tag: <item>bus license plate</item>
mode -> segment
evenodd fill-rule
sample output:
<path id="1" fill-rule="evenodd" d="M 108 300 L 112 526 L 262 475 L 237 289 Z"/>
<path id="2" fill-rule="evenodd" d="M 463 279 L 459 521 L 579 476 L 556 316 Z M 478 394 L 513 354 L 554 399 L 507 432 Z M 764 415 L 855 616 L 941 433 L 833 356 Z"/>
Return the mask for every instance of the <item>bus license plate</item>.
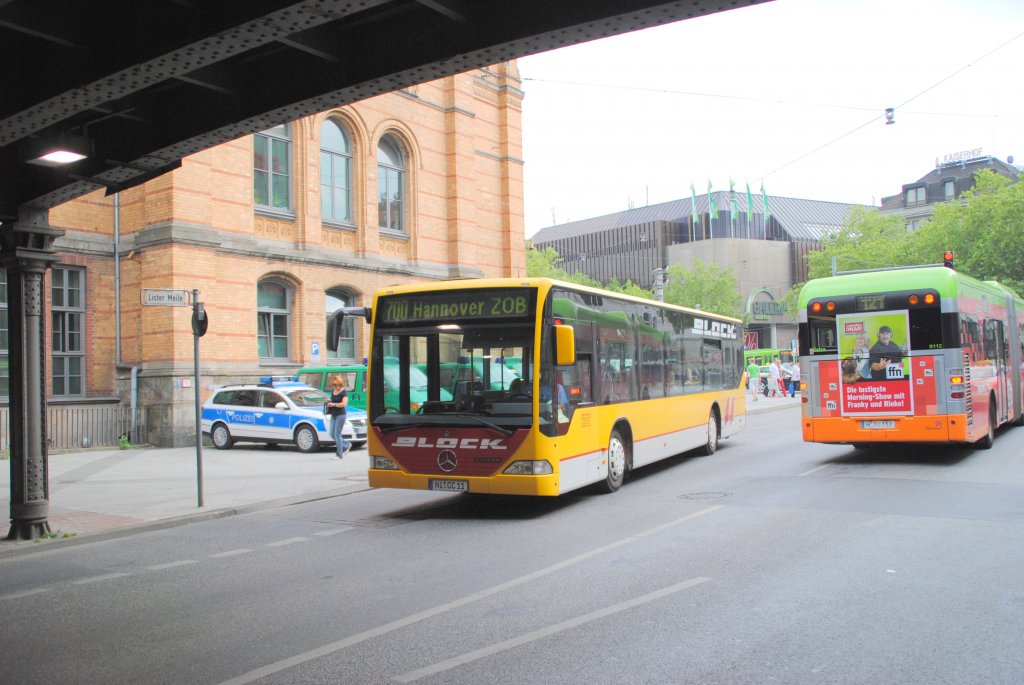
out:
<path id="1" fill-rule="evenodd" d="M 861 427 L 865 429 L 891 429 L 895 428 L 895 421 L 891 420 L 865 420 L 861 422 Z"/>
<path id="2" fill-rule="evenodd" d="M 453 492 L 468 492 L 468 481 L 456 480 L 451 480 L 433 479 L 429 481 L 428 486 L 430 490 L 446 491 Z"/>

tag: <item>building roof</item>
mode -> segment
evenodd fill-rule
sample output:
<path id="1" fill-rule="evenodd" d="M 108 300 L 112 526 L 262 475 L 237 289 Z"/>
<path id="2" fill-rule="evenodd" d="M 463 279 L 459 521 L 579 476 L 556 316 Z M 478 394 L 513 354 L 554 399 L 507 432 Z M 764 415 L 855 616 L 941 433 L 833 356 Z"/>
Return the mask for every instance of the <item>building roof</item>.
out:
<path id="1" fill-rule="evenodd" d="M 992 156 L 982 156 L 949 163 L 940 163 L 936 158 L 936 167 L 916 181 L 904 184 L 900 193 L 883 197 L 881 207 L 884 213 L 898 211 L 905 208 L 904 193 L 910 188 L 934 186 L 950 181 L 955 181 L 959 192 L 974 185 L 974 175 L 981 170 L 987 169 L 1014 180 L 1020 175 L 1021 169 L 1010 162 L 1004 162 Z M 943 196 L 928 203 L 946 201 Z"/>
<path id="2" fill-rule="evenodd" d="M 691 197 L 543 228 L 532 237 L 533 244 L 538 245 L 587 234 L 604 232 L 612 229 L 659 221 L 666 221 L 687 224 L 693 212 Z M 839 229 L 853 208 L 864 205 L 781 197 L 768 195 L 768 212 L 793 241 L 819 241 L 824 234 Z M 730 192 L 716 190 L 714 197 L 719 214 L 727 216 L 730 210 Z M 696 212 L 699 216 L 709 210 L 708 193 L 696 196 Z M 737 192 L 735 196 L 739 214 L 744 217 L 747 208 L 745 193 Z M 753 215 L 763 216 L 763 196 L 753 195 Z M 755 219 L 753 224 L 763 226 L 763 222 Z"/>

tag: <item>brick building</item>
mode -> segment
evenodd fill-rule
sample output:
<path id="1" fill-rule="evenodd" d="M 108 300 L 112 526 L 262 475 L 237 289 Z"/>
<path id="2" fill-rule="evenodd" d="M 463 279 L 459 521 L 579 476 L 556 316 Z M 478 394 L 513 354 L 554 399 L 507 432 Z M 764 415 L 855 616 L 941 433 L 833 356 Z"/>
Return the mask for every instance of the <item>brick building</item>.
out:
<path id="1" fill-rule="evenodd" d="M 113 196 L 96 192 L 51 210 L 50 224 L 66 232 L 55 244 L 62 258 L 48 275 L 50 313 L 46 354 L 49 406 L 55 408 L 130 404 L 145 409 L 145 438 L 154 445 L 191 445 L 195 438 L 192 307 L 142 305 L 145 289 L 197 290 L 211 321 L 200 345 L 202 395 L 215 385 L 291 373 L 306 363 L 361 360 L 367 351 L 366 325 L 353 323 L 334 341 L 326 340 L 326 316 L 340 306 L 368 304 L 377 287 L 420 280 L 524 275 L 521 92 L 516 62 L 507 62 L 329 110 L 186 157 L 179 169 Z M 0 334 L 0 401 L 6 400 L 6 328 Z M 6 304 L 6 279 L 1 276 L 2 301 Z"/>

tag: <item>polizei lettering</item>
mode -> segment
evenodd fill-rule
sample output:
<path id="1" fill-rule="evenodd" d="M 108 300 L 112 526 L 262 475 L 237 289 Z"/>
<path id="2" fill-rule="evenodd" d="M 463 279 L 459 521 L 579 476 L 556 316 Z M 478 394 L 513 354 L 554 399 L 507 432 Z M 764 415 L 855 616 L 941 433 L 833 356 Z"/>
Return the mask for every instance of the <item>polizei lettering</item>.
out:
<path id="1" fill-rule="evenodd" d="M 425 437 L 407 436 L 396 438 L 391 446 L 395 448 L 425 448 L 448 449 L 472 449 L 506 451 L 507 446 L 502 438 L 464 438 L 444 437 L 433 440 Z"/>

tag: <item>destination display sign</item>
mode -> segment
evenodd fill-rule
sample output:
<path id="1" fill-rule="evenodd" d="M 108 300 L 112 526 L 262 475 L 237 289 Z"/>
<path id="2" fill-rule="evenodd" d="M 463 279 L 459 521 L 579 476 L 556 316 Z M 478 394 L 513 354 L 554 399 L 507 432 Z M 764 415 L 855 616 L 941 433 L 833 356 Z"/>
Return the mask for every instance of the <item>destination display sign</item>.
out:
<path id="1" fill-rule="evenodd" d="M 375 315 L 379 323 L 394 324 L 429 322 L 456 322 L 464 320 L 502 319 L 523 319 L 532 317 L 535 309 L 534 303 L 536 291 L 531 288 L 502 288 L 496 289 L 438 291 L 384 296 L 379 299 Z"/>

